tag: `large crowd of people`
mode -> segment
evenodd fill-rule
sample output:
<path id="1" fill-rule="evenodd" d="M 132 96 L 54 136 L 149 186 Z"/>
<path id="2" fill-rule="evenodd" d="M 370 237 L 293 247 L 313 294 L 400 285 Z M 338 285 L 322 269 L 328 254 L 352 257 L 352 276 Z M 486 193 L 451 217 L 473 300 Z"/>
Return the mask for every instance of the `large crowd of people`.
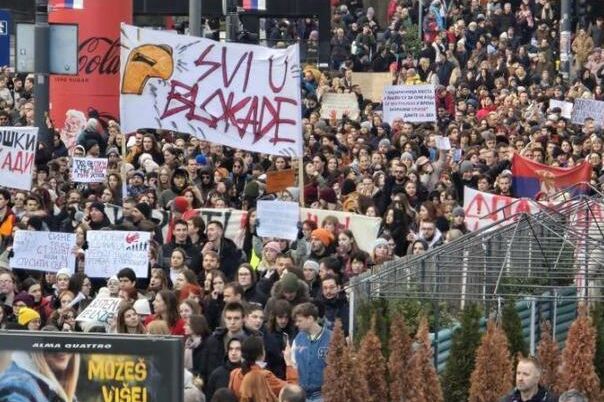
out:
<path id="1" fill-rule="evenodd" d="M 0 189 L 0 328 L 31 330 L 88 331 L 95 325 L 76 321 L 77 316 L 96 297 L 121 297 L 124 303 L 114 319 L 100 329 L 106 332 L 129 334 L 170 334 L 184 337 L 185 369 L 200 379 L 184 385 L 190 401 L 277 401 L 321 401 L 325 357 L 334 323 L 339 319 L 348 334 L 349 305 L 344 287 L 350 278 L 394 259 L 422 253 L 467 234 L 463 208 L 464 186 L 514 197 L 510 157 L 515 153 L 550 166 L 571 167 L 585 160 L 592 165 L 591 185 L 598 189 L 604 181 L 602 123 L 588 118 L 580 125 L 572 124 L 549 100 L 571 101 L 581 98 L 604 100 L 604 19 L 600 17 L 578 24 L 572 40 L 573 66 L 568 80 L 558 71 L 560 3 L 554 0 L 425 1 L 420 27 L 423 37 L 417 41 L 418 1 L 390 0 L 386 16 L 379 17 L 360 0 L 332 0 L 331 67 L 323 71 L 312 65 L 304 67 L 302 81 L 304 142 L 303 187 L 267 194 L 266 173 L 298 167 L 295 160 L 229 148 L 180 133 L 152 129 L 123 134 L 117 121 L 101 121 L 93 111 L 83 131 L 71 139 L 47 121 L 54 134 L 51 144 L 39 143 L 31 192 Z M 352 232 L 342 227 L 334 217 L 299 222 L 296 241 L 259 237 L 255 206 L 259 199 L 299 200 L 307 207 L 383 218 L 379 235 L 371 250 L 361 250 Z M 435 84 L 438 122 L 418 125 L 398 119 L 391 124 L 384 121 L 380 102 L 366 98 L 351 76 L 356 72 L 391 72 L 393 84 Z M 124 268 L 109 278 L 88 278 L 85 268 L 88 230 L 136 230 L 153 232 L 147 278 L 138 278 L 132 269 Z M 14 234 L 20 230 L 69 232 L 77 234 L 76 271 L 38 272 L 9 268 Z M 3 69 L 0 73 L 0 126 L 33 126 L 33 78 Z M 70 179 L 70 156 L 107 157 L 109 170 L 105 183 L 75 184 Z M 223 221 L 203 221 L 198 208 L 229 208 L 246 211 L 245 235 L 241 245 L 226 237 Z M 326 93 L 355 93 L 360 108 L 360 118 L 321 118 L 321 100 Z M 269 23 L 271 43 L 276 46 L 286 37 L 296 40 L 316 40 L 316 23 L 308 19 L 293 25 L 285 19 Z M 437 148 L 437 135 L 449 138 L 451 150 Z M 120 216 L 108 214 L 118 205 Z M 159 223 L 158 211 L 169 218 Z"/>

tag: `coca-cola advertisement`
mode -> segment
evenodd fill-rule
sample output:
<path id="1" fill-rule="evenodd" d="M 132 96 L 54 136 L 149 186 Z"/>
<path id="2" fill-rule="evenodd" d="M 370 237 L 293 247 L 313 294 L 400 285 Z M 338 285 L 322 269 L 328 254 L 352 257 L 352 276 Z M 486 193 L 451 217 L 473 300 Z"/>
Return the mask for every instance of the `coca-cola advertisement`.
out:
<path id="1" fill-rule="evenodd" d="M 118 118 L 119 112 L 120 22 L 131 23 L 133 11 L 132 0 L 85 0 L 83 9 L 66 9 L 52 6 L 55 0 L 50 0 L 49 5 L 49 23 L 77 24 L 79 28 L 78 63 L 78 75 L 67 76 L 53 75 L 50 81 L 50 114 L 56 126 L 61 129 L 61 137 L 70 150 L 74 147 L 77 135 L 83 128 L 89 115 L 93 115 L 105 124 L 109 120 Z"/>

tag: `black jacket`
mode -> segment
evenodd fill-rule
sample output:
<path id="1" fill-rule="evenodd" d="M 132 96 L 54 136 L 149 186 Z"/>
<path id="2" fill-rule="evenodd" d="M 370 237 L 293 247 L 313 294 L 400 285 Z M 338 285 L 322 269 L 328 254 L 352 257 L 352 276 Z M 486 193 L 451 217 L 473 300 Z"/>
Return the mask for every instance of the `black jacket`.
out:
<path id="1" fill-rule="evenodd" d="M 324 315 L 325 325 L 328 329 L 333 330 L 337 318 L 340 319 L 342 323 L 342 327 L 346 336 L 348 335 L 349 325 L 349 303 L 344 293 L 342 291 L 335 299 L 326 299 L 322 296 L 318 299 L 323 305 L 325 309 Z"/>
<path id="2" fill-rule="evenodd" d="M 164 269 L 169 269 L 171 256 L 174 249 L 178 247 L 183 249 L 187 255 L 185 262 L 188 268 L 198 274 L 201 270 L 201 252 L 199 248 L 193 244 L 188 237 L 185 244 L 176 244 L 174 238 L 170 243 L 162 245 L 158 261 Z"/>
<path id="3" fill-rule="evenodd" d="M 233 241 L 227 238 L 222 238 L 221 243 L 221 247 L 219 252 L 220 258 L 220 268 L 227 278 L 228 281 L 232 281 L 235 280 L 236 273 L 240 263 L 243 262 L 243 257 L 241 251 L 237 247 Z"/>
<path id="4" fill-rule="evenodd" d="M 523 401 L 519 392 L 521 391 L 515 390 L 511 393 L 502 399 L 500 402 L 558 402 L 558 397 L 552 393 L 552 392 L 541 386 L 540 385 L 537 393 L 534 397 L 527 401 Z"/>
<path id="5" fill-rule="evenodd" d="M 227 388 L 229 383 L 230 373 L 236 368 L 240 367 L 239 363 L 236 365 L 232 363 L 228 360 L 222 365 L 213 370 L 209 377 L 205 386 L 206 401 L 211 401 L 214 394 L 218 389 L 223 388 Z"/>
<path id="6" fill-rule="evenodd" d="M 202 352 L 201 361 L 200 374 L 204 381 L 204 382 L 208 381 L 210 375 L 214 370 L 222 365 L 225 360 L 227 355 L 225 349 L 225 337 L 228 332 L 226 328 L 220 327 L 215 330 L 211 336 L 207 338 L 205 347 Z M 249 332 L 244 328 L 244 338 L 249 337 Z"/>
<path id="7" fill-rule="evenodd" d="M 283 351 L 286 345 L 286 338 L 284 334 L 287 334 L 290 344 L 297 334 L 293 326 L 289 325 L 284 331 L 279 330 L 275 331 L 265 331 L 263 336 L 266 356 L 265 359 L 267 365 L 266 368 L 275 374 L 279 379 L 286 380 L 286 364 L 283 355 Z"/>

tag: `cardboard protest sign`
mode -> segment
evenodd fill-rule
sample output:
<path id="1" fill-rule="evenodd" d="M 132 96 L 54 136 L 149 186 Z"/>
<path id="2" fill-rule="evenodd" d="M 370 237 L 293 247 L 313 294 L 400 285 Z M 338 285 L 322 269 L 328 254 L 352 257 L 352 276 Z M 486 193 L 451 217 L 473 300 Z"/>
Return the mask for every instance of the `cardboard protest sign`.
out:
<path id="1" fill-rule="evenodd" d="M 112 319 L 116 317 L 120 306 L 123 300 L 120 298 L 96 298 L 77 316 L 76 321 L 94 321 L 102 323 L 108 323 Z"/>
<path id="2" fill-rule="evenodd" d="M 425 122 L 437 122 L 435 88 L 433 84 L 426 84 L 424 85 L 407 85 L 387 86 L 384 90 L 383 106 L 384 120 L 390 124 L 392 124 L 396 118 L 401 119 L 406 122 L 418 123 Z"/>
<path id="3" fill-rule="evenodd" d="M 149 243 L 151 238 L 151 233 L 147 232 L 131 231 L 117 231 L 99 230 L 97 231 L 88 231 L 87 236 L 88 248 L 86 252 L 85 263 L 85 271 L 88 276 L 94 278 L 108 278 L 116 273 L 123 268 L 132 268 L 138 278 L 147 278 L 148 272 Z"/>
<path id="4" fill-rule="evenodd" d="M 121 68 L 120 113 L 123 132 L 131 132 L 143 127 L 185 132 L 208 141 L 241 149 L 275 155 L 302 156 L 302 138 L 299 47 L 298 43 L 282 50 L 246 44 L 214 42 L 208 39 L 153 30 L 122 24 L 121 31 Z"/>
<path id="5" fill-rule="evenodd" d="M 266 173 L 267 177 L 266 182 L 266 193 L 273 193 L 285 190 L 286 189 L 295 185 L 295 172 L 292 168 L 287 170 L 279 171 L 270 171 Z"/>
<path id="6" fill-rule="evenodd" d="M 518 214 L 525 213 L 533 214 L 538 212 L 544 207 L 553 207 L 557 204 L 549 202 L 538 202 L 531 199 L 524 198 L 520 199 L 494 194 L 479 191 L 466 186 L 464 189 L 464 200 L 465 222 L 468 229 L 472 231 L 481 229 Z"/>
<path id="7" fill-rule="evenodd" d="M 75 263 L 76 259 L 73 251 L 76 244 L 76 235 L 68 233 L 38 231 L 18 230 L 15 234 L 13 246 L 14 256 L 9 260 L 11 269 L 24 269 L 40 271 L 56 272 L 62 268 L 67 268 L 71 273 L 75 272 Z"/>
<path id="8" fill-rule="evenodd" d="M 72 181 L 75 182 L 83 183 L 104 182 L 107 174 L 108 162 L 108 158 L 84 158 L 74 157 L 72 160 Z"/>
<path id="9" fill-rule="evenodd" d="M 257 204 L 257 218 L 260 224 L 257 228 L 257 234 L 262 237 L 270 237 L 282 239 L 293 240 L 297 239 L 298 230 L 297 226 L 300 216 L 298 203 L 287 201 L 275 201 L 259 200 Z"/>
<path id="10" fill-rule="evenodd" d="M 380 73 L 371 72 L 367 73 L 357 72 L 353 72 L 352 77 L 352 81 L 353 85 L 359 85 L 364 98 L 372 100 L 374 102 L 381 102 L 384 94 L 384 88 L 392 84 L 393 80 L 392 74 L 388 72 Z"/>
<path id="11" fill-rule="evenodd" d="M 600 127 L 604 126 L 604 101 L 600 101 L 589 99 L 584 99 L 580 98 L 575 100 L 573 110 L 572 108 L 571 123 L 576 124 L 583 125 L 586 118 L 592 118 L 595 120 L 595 124 Z"/>
<path id="12" fill-rule="evenodd" d="M 38 128 L 32 127 L 0 127 L 0 185 L 11 188 L 25 190 L 30 190 L 32 182 L 32 171 L 35 161 L 35 155 L 37 147 Z"/>
<path id="13" fill-rule="evenodd" d="M 571 119 L 572 113 L 572 112 L 574 105 L 572 102 L 562 101 L 553 99 L 549 99 L 549 108 L 552 109 L 558 107 L 561 109 L 561 115 L 562 117 L 567 119 Z"/>
<path id="14" fill-rule="evenodd" d="M 321 119 L 329 119 L 332 117 L 332 113 L 335 112 L 337 119 L 342 119 L 342 117 L 345 113 L 350 119 L 356 120 L 359 116 L 360 112 L 357 96 L 353 93 L 325 93 L 321 99 Z"/>
<path id="15" fill-rule="evenodd" d="M 360 248 L 365 251 L 371 253 L 376 239 L 378 235 L 381 223 L 381 218 L 369 217 L 348 212 L 325 210 L 320 209 L 300 208 L 300 220 L 314 220 L 320 228 L 323 220 L 328 216 L 333 216 L 337 218 L 340 225 L 340 229 L 348 229 L 352 231 L 356 241 Z"/>
<path id="16" fill-rule="evenodd" d="M 171 213 L 170 211 L 163 210 L 153 209 L 151 215 L 152 220 L 156 223 L 161 230 L 163 238 L 165 239 L 168 232 Z M 114 224 L 123 217 L 123 210 L 122 206 L 117 205 L 113 204 L 106 204 L 105 208 L 105 212 L 109 219 L 112 225 Z"/>

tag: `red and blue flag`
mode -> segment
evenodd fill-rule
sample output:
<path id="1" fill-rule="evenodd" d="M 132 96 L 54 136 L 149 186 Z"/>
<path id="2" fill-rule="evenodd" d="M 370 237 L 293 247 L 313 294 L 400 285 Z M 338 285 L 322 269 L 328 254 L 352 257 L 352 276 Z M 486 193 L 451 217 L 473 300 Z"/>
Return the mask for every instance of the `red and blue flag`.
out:
<path id="1" fill-rule="evenodd" d="M 54 9 L 52 10 L 67 9 L 83 9 L 84 7 L 84 0 L 52 0 L 50 1 L 49 2 L 49 8 Z"/>
<path id="2" fill-rule="evenodd" d="M 536 198 L 542 195 L 552 195 L 556 193 L 567 189 L 573 186 L 573 192 L 581 191 L 586 189 L 586 185 L 580 185 L 580 183 L 588 183 L 591 178 L 592 169 L 590 164 L 586 161 L 572 168 L 562 168 L 545 165 L 531 160 L 515 154 L 512 160 L 513 190 L 516 197 Z"/>
<path id="3" fill-rule="evenodd" d="M 243 8 L 246 10 L 262 10 L 262 11 L 266 10 L 266 0 L 243 0 Z"/>

